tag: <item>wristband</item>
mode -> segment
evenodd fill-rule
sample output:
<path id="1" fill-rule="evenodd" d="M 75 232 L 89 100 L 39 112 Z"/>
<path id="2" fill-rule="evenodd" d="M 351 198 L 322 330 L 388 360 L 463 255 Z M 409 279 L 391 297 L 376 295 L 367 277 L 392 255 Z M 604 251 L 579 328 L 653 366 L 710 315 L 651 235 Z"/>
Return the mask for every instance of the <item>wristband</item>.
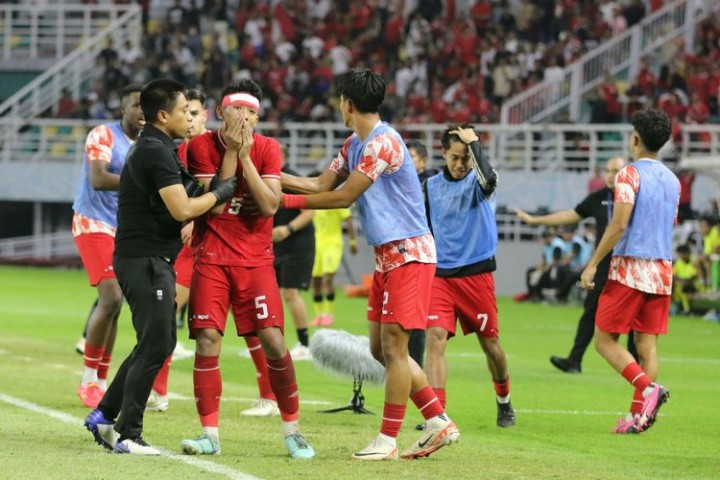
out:
<path id="1" fill-rule="evenodd" d="M 307 199 L 305 195 L 289 194 L 283 194 L 283 204 L 286 209 L 304 209 L 307 204 Z"/>

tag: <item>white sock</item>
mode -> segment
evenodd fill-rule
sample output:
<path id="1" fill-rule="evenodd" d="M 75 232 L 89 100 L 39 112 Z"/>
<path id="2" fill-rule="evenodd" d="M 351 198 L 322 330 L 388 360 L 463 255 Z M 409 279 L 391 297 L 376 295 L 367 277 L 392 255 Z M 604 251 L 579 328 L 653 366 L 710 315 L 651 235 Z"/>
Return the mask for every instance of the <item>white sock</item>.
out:
<path id="1" fill-rule="evenodd" d="M 219 427 L 202 427 L 203 433 L 217 442 L 219 442 Z"/>
<path id="2" fill-rule="evenodd" d="M 84 369 L 81 381 L 81 385 L 85 385 L 91 383 L 98 383 L 97 369 L 90 368 L 85 366 Z"/>
<path id="3" fill-rule="evenodd" d="M 510 399 L 510 395 L 508 393 L 508 395 L 503 397 L 499 396 L 496 395 L 496 398 L 499 404 L 505 404 L 509 403 Z"/>
<path id="4" fill-rule="evenodd" d="M 292 421 L 288 422 L 283 421 L 281 426 L 283 434 L 286 437 L 295 434 L 299 432 L 299 423 L 296 419 L 296 421 Z"/>
<path id="5" fill-rule="evenodd" d="M 397 446 L 396 442 L 396 438 L 385 435 L 386 434 L 379 433 L 378 437 L 379 439 L 395 448 Z"/>
<path id="6" fill-rule="evenodd" d="M 98 379 L 97 383 L 99 387 L 103 390 L 107 390 L 107 380 L 105 379 Z"/>

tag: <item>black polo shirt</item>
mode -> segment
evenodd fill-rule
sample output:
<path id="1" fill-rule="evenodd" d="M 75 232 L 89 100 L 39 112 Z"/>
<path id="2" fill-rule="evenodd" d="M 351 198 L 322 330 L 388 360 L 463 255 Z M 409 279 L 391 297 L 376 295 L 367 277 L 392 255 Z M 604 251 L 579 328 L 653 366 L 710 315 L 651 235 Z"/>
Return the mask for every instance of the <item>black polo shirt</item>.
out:
<path id="1" fill-rule="evenodd" d="M 596 223 L 596 233 L 595 248 L 598 245 L 610 221 L 614 204 L 614 191 L 606 187 L 597 191 L 591 193 L 574 208 L 575 212 L 582 218 L 594 218 Z M 608 271 L 611 256 L 610 252 L 601 262 L 598 266 L 598 270 Z"/>
<path id="2" fill-rule="evenodd" d="M 121 175 L 119 189 L 118 224 L 115 241 L 115 254 L 119 256 L 134 257 L 159 256 L 175 258 L 181 247 L 180 230 L 182 224 L 173 218 L 159 195 L 158 191 L 165 187 L 182 183 L 180 172 L 180 160 L 177 154 L 177 148 L 170 137 L 153 125 L 147 124 L 143 129 L 136 143 L 127 154 L 125 166 Z"/>

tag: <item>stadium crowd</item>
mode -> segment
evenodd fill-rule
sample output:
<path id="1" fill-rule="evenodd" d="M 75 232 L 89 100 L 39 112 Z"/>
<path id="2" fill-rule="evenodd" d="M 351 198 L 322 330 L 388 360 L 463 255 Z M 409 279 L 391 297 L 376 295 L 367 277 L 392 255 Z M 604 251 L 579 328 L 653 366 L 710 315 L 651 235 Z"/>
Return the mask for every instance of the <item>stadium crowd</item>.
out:
<path id="1" fill-rule="evenodd" d="M 395 0 L 358 2 L 321 0 L 250 0 L 233 3 L 225 0 L 173 0 L 163 18 L 150 18 L 150 0 L 139 1 L 143 8 L 145 33 L 138 43 L 108 44 L 98 56 L 96 83 L 81 100 L 65 95 L 53 113 L 59 117 L 117 118 L 120 88 L 129 82 L 145 82 L 152 78 L 169 77 L 192 87 L 200 86 L 214 99 L 223 85 L 232 79 L 251 78 L 264 87 L 264 121 L 327 121 L 339 119 L 338 100 L 331 88 L 333 78 L 353 67 L 372 67 L 390 81 L 382 116 L 395 123 L 454 122 L 495 123 L 503 101 L 543 80 L 556 78 L 562 68 L 603 42 L 635 25 L 647 14 L 663 6 L 664 0 L 599 0 L 557 2 L 538 0 L 478 0 L 468 3 L 469 11 L 461 11 L 466 2 L 431 0 Z M 676 138 L 681 122 L 702 123 L 718 115 L 717 94 L 720 83 L 720 21 L 715 18 L 700 25 L 696 51 L 687 56 L 679 44 L 663 59 L 645 62 L 636 79 L 625 82 L 609 76 L 589 101 L 591 123 L 621 122 L 637 109 L 657 104 L 674 118 Z"/>

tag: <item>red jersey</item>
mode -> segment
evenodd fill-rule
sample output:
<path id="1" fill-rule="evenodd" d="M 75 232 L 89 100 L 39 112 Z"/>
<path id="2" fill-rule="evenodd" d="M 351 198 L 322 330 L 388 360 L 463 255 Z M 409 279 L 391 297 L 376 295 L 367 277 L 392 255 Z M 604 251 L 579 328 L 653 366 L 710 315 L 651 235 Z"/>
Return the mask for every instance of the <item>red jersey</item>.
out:
<path id="1" fill-rule="evenodd" d="M 238 183 L 234 196 L 226 205 L 222 213 L 218 215 L 209 213 L 195 220 L 193 239 L 194 258 L 196 263 L 203 264 L 252 267 L 272 265 L 274 260 L 272 238 L 273 217 L 263 217 L 258 214 L 248 214 L 243 211 L 242 204 L 245 195 L 250 192 L 244 179 L 242 165 L 239 161 L 236 173 Z M 214 177 L 220 169 L 226 148 L 217 130 L 194 137 L 188 144 L 188 170 L 201 180 Z M 280 147 L 277 140 L 253 133 L 254 143 L 250 152 L 250 157 L 258 172 L 262 178 L 280 179 L 281 161 Z"/>
<path id="2" fill-rule="evenodd" d="M 186 168 L 188 168 L 187 156 L 188 144 L 190 142 L 183 141 L 178 147 L 178 151 L 177 149 L 178 156 L 181 162 L 184 166 Z"/>

